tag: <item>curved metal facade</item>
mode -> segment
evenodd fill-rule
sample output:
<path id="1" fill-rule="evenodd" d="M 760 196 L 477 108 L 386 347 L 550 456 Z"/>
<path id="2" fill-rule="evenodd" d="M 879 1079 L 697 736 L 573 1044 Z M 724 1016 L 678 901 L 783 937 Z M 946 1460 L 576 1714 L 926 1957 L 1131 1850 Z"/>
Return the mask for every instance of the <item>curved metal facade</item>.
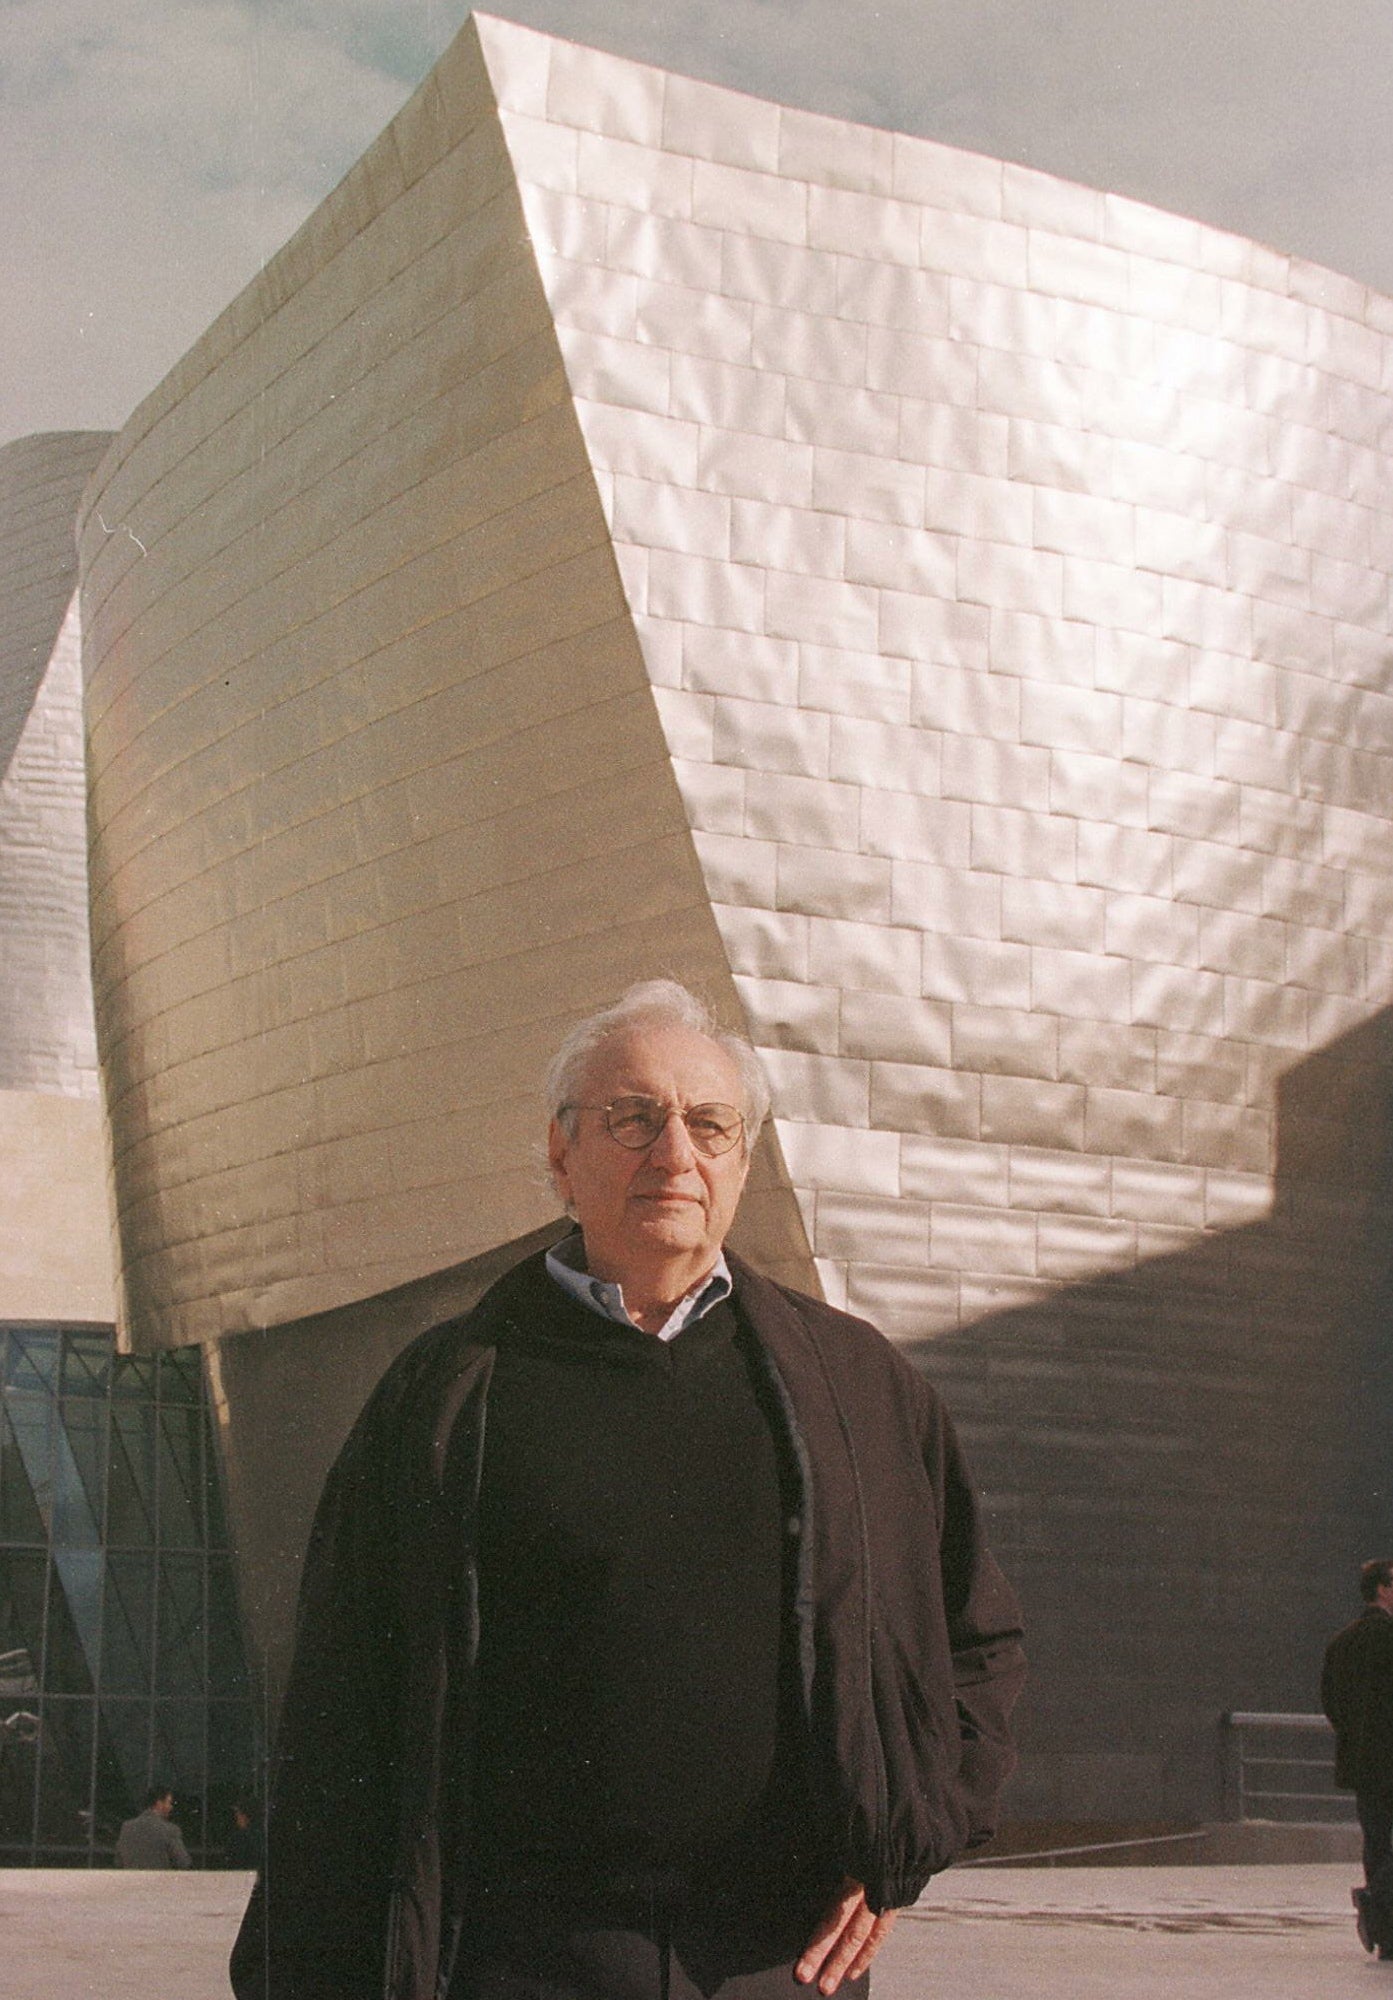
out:
<path id="1" fill-rule="evenodd" d="M 559 1020 L 630 972 L 673 963 L 722 988 L 727 964 L 775 1080 L 776 1132 L 826 1289 L 911 1331 L 940 1328 L 1257 1214 L 1270 1200 L 1275 1076 L 1373 1011 L 1389 992 L 1389 305 L 1355 285 L 1190 223 L 922 141 L 847 127 L 488 23 L 462 41 L 345 184 L 131 422 L 97 481 L 84 539 L 96 841 L 96 939 L 128 1283 L 143 1338 L 178 1339 L 337 1305 L 518 1235 L 546 1214 L 528 1162 L 536 1065 Z"/>
<path id="2" fill-rule="evenodd" d="M 127 425 L 92 486 L 82 539 L 98 1001 L 131 1333 L 151 1346 L 294 1324 L 485 1259 L 551 1214 L 533 1167 L 539 1066 L 563 1024 L 634 977 L 676 971 L 747 1022 L 774 1080 L 774 1125 L 745 1229 L 752 1255 L 932 1349 L 963 1390 L 1026 1589 L 1056 1558 L 1033 1541 L 1077 1418 L 1046 1396 L 1123 1382 L 1099 1426 L 1111 1467 L 1179 1465 L 1199 1433 L 1176 1399 L 1190 1359 L 1290 1424 L 1307 1397 L 1311 1475 L 1290 1488 L 1321 1527 L 1300 1558 L 1310 1628 L 1331 1608 L 1318 1578 L 1379 1515 L 1377 1498 L 1337 1490 L 1350 1433 L 1342 1361 L 1365 1354 L 1380 1266 L 1367 1107 L 1387 1090 L 1379 1019 L 1391 996 L 1393 305 L 1356 284 L 1219 232 L 1019 168 L 768 104 L 478 19 L 343 184 Z M 1098 1745 L 1099 1718 L 1054 1705 L 1036 1802 L 1057 1812 L 1088 1791 L 1157 1814 L 1204 1792 L 1193 1691 L 1184 1752 Z M 1278 1469 L 1259 1454 L 1239 1524 L 1172 1618 L 1241 1707 L 1264 1666 L 1218 1601 L 1279 1551 Z M 1099 1594 L 1163 1555 L 1102 1492 L 1087 1448 L 1097 1519 L 1116 1527 L 1041 1612 L 1064 1674 L 1100 1643 Z M 1156 1660 L 1127 1683 L 1153 1715 L 1196 1660 L 1155 1634 Z M 1136 1486 L 1164 1526 L 1205 1486 L 1190 1470 Z M 1337 1242 L 1361 1274 L 1360 1306 L 1329 1264 Z"/>
<path id="3" fill-rule="evenodd" d="M 75 432 L 21 438 L 0 449 L 0 1164 L 6 1192 L 4 1229 L 0 1233 L 0 1322 L 8 1318 L 110 1322 L 113 1310 L 106 1171 L 100 1122 L 88 923 L 84 754 L 75 523 L 82 486 L 109 441 L 105 433 Z"/>
<path id="4" fill-rule="evenodd" d="M 109 440 L 105 433 L 53 433 L 20 439 L 0 449 L 0 1090 L 94 1097 L 97 1089 L 88 937 L 84 779 L 75 523 L 82 486 Z"/>

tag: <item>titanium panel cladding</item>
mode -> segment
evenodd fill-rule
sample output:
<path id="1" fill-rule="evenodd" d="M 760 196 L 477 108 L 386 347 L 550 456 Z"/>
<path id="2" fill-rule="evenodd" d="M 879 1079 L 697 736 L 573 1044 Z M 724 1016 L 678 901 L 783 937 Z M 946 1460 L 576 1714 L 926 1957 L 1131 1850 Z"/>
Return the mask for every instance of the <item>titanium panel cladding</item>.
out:
<path id="1" fill-rule="evenodd" d="M 341 189 L 135 418 L 106 465 L 101 517 L 130 536 L 86 534 L 98 959 L 127 1274 L 145 1337 L 172 1339 L 294 1318 L 479 1253 L 543 1219 L 527 1156 L 535 1069 L 558 1021 L 642 972 L 678 970 L 740 1005 L 774 1079 L 779 1246 L 812 1251 L 824 1290 L 912 1339 L 1196 1243 L 1265 1214 L 1272 1199 L 1276 1078 L 1374 1015 L 1390 995 L 1390 304 L 1359 287 L 1193 223 L 927 142 L 794 112 L 479 17 Z"/>

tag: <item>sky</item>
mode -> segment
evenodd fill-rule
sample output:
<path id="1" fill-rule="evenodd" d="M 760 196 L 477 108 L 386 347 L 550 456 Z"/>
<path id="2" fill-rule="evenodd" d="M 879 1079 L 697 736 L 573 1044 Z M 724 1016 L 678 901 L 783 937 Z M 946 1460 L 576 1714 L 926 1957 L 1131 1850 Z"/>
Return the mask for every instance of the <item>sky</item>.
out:
<path id="1" fill-rule="evenodd" d="M 504 0 L 486 10 L 563 36 L 793 104 L 941 140 L 1152 202 L 1314 260 L 1393 294 L 1393 0 L 881 0 Z M 0 442 L 43 429 L 116 428 L 311 211 L 400 107 L 467 16 L 463 0 L 0 0 Z"/>

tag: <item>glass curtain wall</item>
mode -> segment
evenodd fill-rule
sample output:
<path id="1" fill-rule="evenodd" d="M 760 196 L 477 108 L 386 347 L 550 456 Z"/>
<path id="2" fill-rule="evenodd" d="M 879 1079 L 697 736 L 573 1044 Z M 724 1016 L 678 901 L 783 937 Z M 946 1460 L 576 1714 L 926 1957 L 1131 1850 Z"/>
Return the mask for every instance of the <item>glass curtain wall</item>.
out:
<path id="1" fill-rule="evenodd" d="M 117 1355 L 108 1330 L 7 1324 L 0 1333 L 0 1865 L 86 1866 L 110 1863 L 116 1831 L 150 1784 L 169 1784 L 176 1794 L 175 1816 L 198 1863 L 219 1865 L 234 1799 L 249 1793 L 258 1767 L 254 1715 L 240 1634 L 215 1449 L 197 1349 L 141 1357 Z"/>

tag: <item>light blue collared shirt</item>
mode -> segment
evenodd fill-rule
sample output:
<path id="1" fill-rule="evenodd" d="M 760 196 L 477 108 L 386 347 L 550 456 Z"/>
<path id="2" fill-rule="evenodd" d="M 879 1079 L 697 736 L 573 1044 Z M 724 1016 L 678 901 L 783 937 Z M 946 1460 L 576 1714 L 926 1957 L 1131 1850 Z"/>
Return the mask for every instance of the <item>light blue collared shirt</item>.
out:
<path id="1" fill-rule="evenodd" d="M 593 1313 L 620 1324 L 636 1327 L 624 1304 L 621 1285 L 597 1279 L 585 1270 L 583 1238 L 578 1232 L 563 1239 L 546 1253 L 546 1269 L 554 1282 Z M 733 1289 L 730 1271 L 722 1253 L 709 1274 L 696 1289 L 680 1300 L 663 1326 L 657 1330 L 657 1338 L 667 1342 L 729 1295 Z"/>

